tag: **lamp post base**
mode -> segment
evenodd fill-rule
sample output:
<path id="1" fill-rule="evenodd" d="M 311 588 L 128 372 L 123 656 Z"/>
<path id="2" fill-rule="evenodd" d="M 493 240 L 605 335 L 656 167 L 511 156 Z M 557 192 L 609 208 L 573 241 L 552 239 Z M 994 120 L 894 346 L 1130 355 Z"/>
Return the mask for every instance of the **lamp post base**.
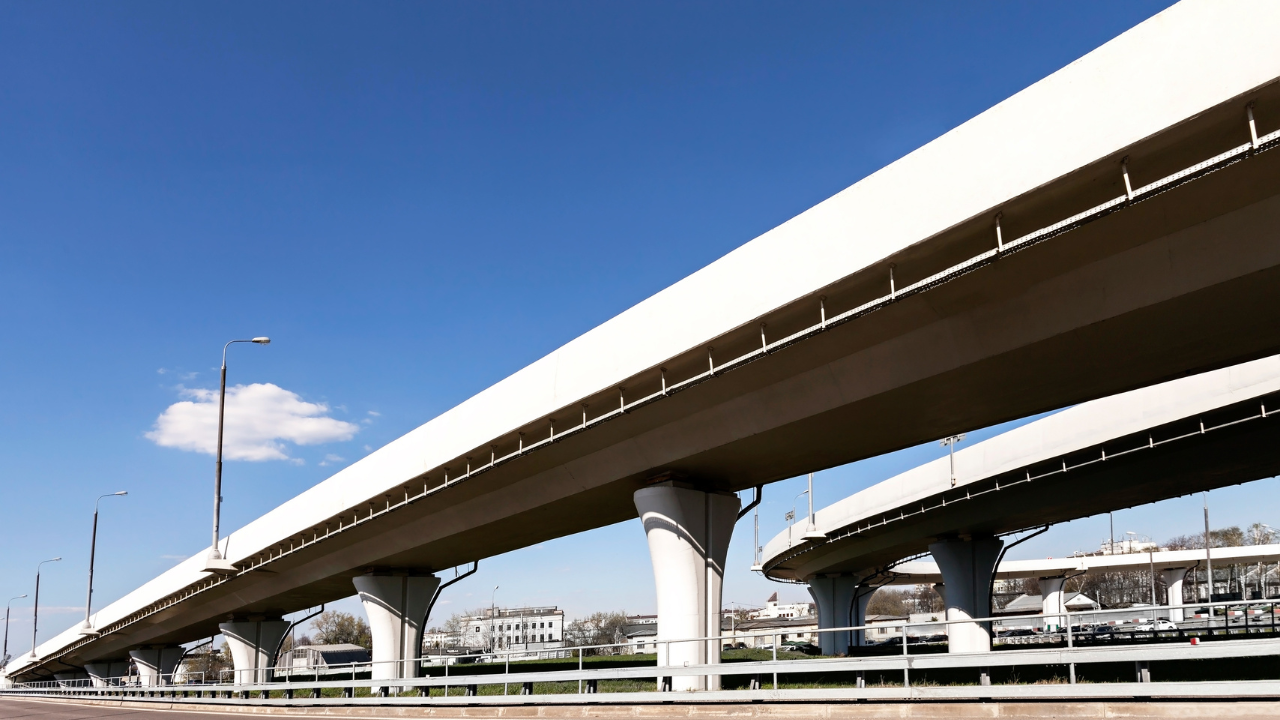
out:
<path id="1" fill-rule="evenodd" d="M 233 575 L 239 572 L 238 568 L 215 552 L 211 552 L 205 563 L 204 571 L 222 575 Z"/>

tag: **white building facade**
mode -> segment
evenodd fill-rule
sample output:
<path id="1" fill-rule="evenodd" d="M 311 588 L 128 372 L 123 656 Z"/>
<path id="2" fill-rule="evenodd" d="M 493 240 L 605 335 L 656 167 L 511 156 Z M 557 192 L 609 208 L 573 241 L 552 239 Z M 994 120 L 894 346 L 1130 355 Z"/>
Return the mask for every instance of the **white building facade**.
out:
<path id="1" fill-rule="evenodd" d="M 463 644 L 472 647 L 481 647 L 491 650 L 516 651 L 533 651 L 564 648 L 564 612 L 553 606 L 543 607 L 501 608 L 486 611 L 484 615 L 467 618 Z"/>

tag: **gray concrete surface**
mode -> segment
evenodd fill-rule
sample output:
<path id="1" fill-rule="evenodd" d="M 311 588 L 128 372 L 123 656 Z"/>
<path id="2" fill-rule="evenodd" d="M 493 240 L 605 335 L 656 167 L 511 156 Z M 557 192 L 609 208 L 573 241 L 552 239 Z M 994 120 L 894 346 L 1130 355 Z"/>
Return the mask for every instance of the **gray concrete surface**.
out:
<path id="1" fill-rule="evenodd" d="M 444 718 L 645 718 L 651 720 L 695 718 L 827 718 L 834 720 L 873 718 L 1007 718 L 1012 720 L 1051 718 L 1115 718 L 1150 719 L 1237 718 L 1244 720 L 1280 717 L 1280 701 L 1148 701 L 950 702 L 823 703 L 819 702 L 731 704 L 693 703 L 661 705 L 628 705 L 452 708 L 448 707 L 398 707 L 254 708 L 193 710 L 144 707 L 131 703 L 81 703 L 0 699 L 0 720 L 95 720 L 99 718 L 151 720 L 183 720 L 220 715 L 271 715 L 379 718 L 402 717 Z"/>

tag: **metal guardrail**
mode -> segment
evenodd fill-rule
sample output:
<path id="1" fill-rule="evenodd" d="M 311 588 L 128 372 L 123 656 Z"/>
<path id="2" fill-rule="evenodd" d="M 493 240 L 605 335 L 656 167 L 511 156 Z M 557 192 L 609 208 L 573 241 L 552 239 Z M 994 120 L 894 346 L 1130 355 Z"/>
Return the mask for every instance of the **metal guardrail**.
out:
<path id="1" fill-rule="evenodd" d="M 1060 647 L 1032 646 L 986 652 L 948 653 L 912 640 L 912 629 L 936 631 L 939 626 L 1007 621 L 1008 617 L 892 623 L 820 629 L 818 633 L 845 633 L 892 627 L 904 638 L 890 654 L 829 657 L 795 656 L 780 647 L 778 631 L 656 641 L 659 660 L 669 656 L 671 646 L 686 643 L 735 644 L 745 638 L 768 641 L 769 659 L 673 666 L 666 663 L 628 667 L 590 668 L 584 658 L 629 649 L 622 643 L 565 648 L 577 660 L 577 669 L 541 670 L 511 667 L 513 657 L 528 652 L 493 652 L 445 657 L 442 675 L 413 677 L 434 664 L 432 658 L 390 663 L 355 663 L 326 670 L 351 675 L 342 679 L 297 679 L 303 670 L 321 670 L 313 666 L 227 671 L 215 679 L 199 672 L 23 683 L 0 691 L 0 695 L 87 698 L 199 703 L 309 704 L 392 703 L 398 704 L 619 702 L 671 701 L 671 678 L 749 676 L 748 689 L 700 691 L 690 694 L 701 700 L 792 699 L 1026 697 L 1124 697 L 1166 695 L 1280 697 L 1280 681 L 1245 681 L 1198 683 L 1149 683 L 1149 663 L 1159 661 L 1280 656 L 1280 631 L 1275 620 L 1280 599 L 1270 599 L 1131 608 L 1133 619 L 1143 621 L 1169 616 L 1171 610 L 1202 611 L 1207 617 L 1186 622 L 1197 627 L 1174 630 L 1138 630 L 1142 623 L 1097 623 L 1108 628 L 1123 627 L 1135 644 L 1097 638 L 1118 633 L 1093 633 L 1087 618 L 1117 613 L 1115 609 L 1016 616 L 1019 621 L 1040 619 L 1062 628 L 1040 636 Z M 1069 669 L 1066 683 L 1038 684 L 913 686 L 912 672 L 945 669 L 973 669 L 985 678 L 992 667 L 1061 666 Z M 1076 683 L 1076 665 L 1097 663 L 1135 663 L 1136 683 Z M 825 678 L 843 673 L 848 687 L 789 689 L 779 687 L 779 675 Z M 597 692 L 601 681 L 652 681 L 653 691 Z M 865 687 L 868 672 L 901 672 L 901 685 Z M 533 694 L 535 684 L 559 683 L 558 692 Z M 480 686 L 500 686 L 503 694 L 480 695 Z M 503 663 L 501 672 L 465 672 Z M 374 674 L 399 674 L 393 678 L 374 678 Z"/>

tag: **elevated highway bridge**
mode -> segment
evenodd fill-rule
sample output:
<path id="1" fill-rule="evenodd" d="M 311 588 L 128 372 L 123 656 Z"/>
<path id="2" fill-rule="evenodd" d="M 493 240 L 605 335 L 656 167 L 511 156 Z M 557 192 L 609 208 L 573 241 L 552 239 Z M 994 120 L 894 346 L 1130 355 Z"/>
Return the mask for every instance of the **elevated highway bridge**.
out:
<path id="1" fill-rule="evenodd" d="M 820 623 L 827 627 L 857 626 L 876 587 L 897 581 L 942 582 L 949 619 L 989 616 L 992 577 L 1035 569 L 1047 594 L 1060 600 L 1064 579 L 1080 566 L 1116 564 L 1116 557 L 1001 563 L 1005 535 L 1201 491 L 1280 475 L 1280 355 L 1084 403 L 1027 424 L 891 478 L 820 510 L 772 539 L 763 549 L 761 567 L 767 577 L 807 582 L 820 609 Z M 1178 585 L 1176 604 L 1180 604 L 1183 575 L 1198 562 L 1193 553 L 1166 553 L 1166 583 Z M 985 627 L 956 626 L 960 631 L 982 631 L 969 642 L 952 642 L 961 651 L 989 650 L 989 633 Z M 923 554 L 933 554 L 936 564 L 910 561 Z M 828 637 L 833 653 L 846 637 Z M 1200 550 L 1198 560 L 1213 562 Z"/>
<path id="2" fill-rule="evenodd" d="M 705 636 L 718 620 L 719 578 L 739 501 L 731 493 L 945 436 L 1276 353 L 1280 346 L 1280 153 L 1270 151 L 1280 140 L 1280 7 L 1268 2 L 1187 0 L 553 352 L 231 534 L 222 551 L 238 571 L 214 577 L 196 556 L 96 613 L 91 637 L 70 629 L 10 663 L 5 672 L 18 679 L 79 670 L 127 656 L 162 668 L 172 646 L 222 631 L 246 648 L 243 663 L 260 663 L 281 626 L 279 615 L 348 596 L 358 588 L 374 623 L 375 658 L 411 656 L 439 570 L 642 515 L 653 555 L 662 632 L 681 637 Z M 712 647 L 682 660 L 711 662 Z"/>

